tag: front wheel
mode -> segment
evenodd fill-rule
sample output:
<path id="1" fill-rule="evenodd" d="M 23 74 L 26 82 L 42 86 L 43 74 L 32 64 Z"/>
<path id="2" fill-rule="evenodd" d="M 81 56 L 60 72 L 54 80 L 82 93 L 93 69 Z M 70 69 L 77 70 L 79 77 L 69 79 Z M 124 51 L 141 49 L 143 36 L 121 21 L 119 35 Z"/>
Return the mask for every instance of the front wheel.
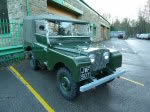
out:
<path id="1" fill-rule="evenodd" d="M 70 101 L 74 99 L 78 96 L 79 91 L 79 87 L 77 83 L 72 79 L 72 75 L 70 71 L 68 69 L 64 68 L 60 68 L 57 73 L 57 81 L 60 92 L 64 98 Z"/>

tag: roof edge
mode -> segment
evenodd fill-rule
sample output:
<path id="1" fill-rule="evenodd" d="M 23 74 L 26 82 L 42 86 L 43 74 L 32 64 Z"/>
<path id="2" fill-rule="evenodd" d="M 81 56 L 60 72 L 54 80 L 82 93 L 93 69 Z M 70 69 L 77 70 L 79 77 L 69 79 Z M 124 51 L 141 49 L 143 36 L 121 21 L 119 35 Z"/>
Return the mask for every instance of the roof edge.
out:
<path id="1" fill-rule="evenodd" d="M 109 25 L 111 25 L 109 21 L 101 15 L 94 9 L 84 1 L 82 0 L 78 0 L 80 1 L 92 10 L 105 20 L 105 21 L 109 23 Z"/>

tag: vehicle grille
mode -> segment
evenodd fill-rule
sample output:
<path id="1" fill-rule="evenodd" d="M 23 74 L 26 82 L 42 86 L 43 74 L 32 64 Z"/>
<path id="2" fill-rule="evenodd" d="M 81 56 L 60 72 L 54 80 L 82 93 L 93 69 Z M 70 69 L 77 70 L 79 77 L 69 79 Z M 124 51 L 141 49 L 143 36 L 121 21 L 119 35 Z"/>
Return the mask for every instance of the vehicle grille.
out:
<path id="1" fill-rule="evenodd" d="M 109 58 L 108 60 L 105 59 L 103 54 L 105 53 L 97 53 L 94 55 L 96 55 L 95 59 L 95 63 L 93 63 L 92 68 L 93 71 L 97 71 L 102 69 L 106 67 L 106 66 L 109 62 Z"/>

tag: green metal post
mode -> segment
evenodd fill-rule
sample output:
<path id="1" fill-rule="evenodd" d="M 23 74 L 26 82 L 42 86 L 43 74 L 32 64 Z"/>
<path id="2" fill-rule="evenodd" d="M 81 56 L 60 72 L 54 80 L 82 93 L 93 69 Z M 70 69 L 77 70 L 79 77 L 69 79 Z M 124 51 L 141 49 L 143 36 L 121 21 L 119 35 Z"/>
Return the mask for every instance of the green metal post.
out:
<path id="1" fill-rule="evenodd" d="M 5 20 L 4 18 L 3 23 L 4 35 L 6 35 L 6 25 Z"/>
<path id="2" fill-rule="evenodd" d="M 3 37 L 4 33 L 4 19 L 2 19 L 2 32 L 1 34 Z M 6 46 L 5 45 L 4 43 L 5 43 L 4 38 L 2 38 L 2 39 L 2 45 Z"/>
<path id="3" fill-rule="evenodd" d="M 30 4 L 29 0 L 26 0 L 26 6 L 27 12 L 27 16 L 30 16 L 31 13 Z"/>
<path id="4" fill-rule="evenodd" d="M 6 19 L 0 19 L 0 67 L 8 66 L 9 64 L 14 63 L 15 63 L 22 60 L 24 57 L 24 52 L 23 45 L 21 41 L 22 35 L 21 36 L 22 28 L 22 24 L 16 22 L 16 21 L 9 23 L 10 22 Z M 12 34 L 11 37 L 13 38 L 8 38 L 10 34 Z"/>

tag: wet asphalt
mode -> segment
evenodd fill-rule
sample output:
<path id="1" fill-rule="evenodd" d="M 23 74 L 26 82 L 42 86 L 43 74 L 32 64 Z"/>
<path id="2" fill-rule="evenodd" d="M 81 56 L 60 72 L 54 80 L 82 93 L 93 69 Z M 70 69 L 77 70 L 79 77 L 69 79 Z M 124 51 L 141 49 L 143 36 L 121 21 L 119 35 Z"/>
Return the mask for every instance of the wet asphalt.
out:
<path id="1" fill-rule="evenodd" d="M 57 87 L 55 74 L 51 71 L 45 70 L 33 71 L 30 67 L 28 60 L 24 61 L 21 63 L 14 66 L 30 84 L 56 112 L 149 112 L 150 110 L 150 49 L 150 40 L 143 40 L 133 39 L 123 40 L 113 39 L 108 41 L 102 42 L 105 46 L 110 48 L 114 48 L 120 51 L 123 55 L 123 65 L 122 69 L 126 69 L 127 73 L 123 77 L 127 78 L 134 81 L 144 84 L 144 87 L 126 80 L 122 79 L 117 79 L 107 85 L 98 86 L 95 90 L 91 90 L 84 93 L 81 93 L 79 97 L 75 101 L 71 102 L 65 100 L 60 94 Z M 0 112 L 46 112 L 46 110 L 32 94 L 7 68 L 0 69 Z"/>

